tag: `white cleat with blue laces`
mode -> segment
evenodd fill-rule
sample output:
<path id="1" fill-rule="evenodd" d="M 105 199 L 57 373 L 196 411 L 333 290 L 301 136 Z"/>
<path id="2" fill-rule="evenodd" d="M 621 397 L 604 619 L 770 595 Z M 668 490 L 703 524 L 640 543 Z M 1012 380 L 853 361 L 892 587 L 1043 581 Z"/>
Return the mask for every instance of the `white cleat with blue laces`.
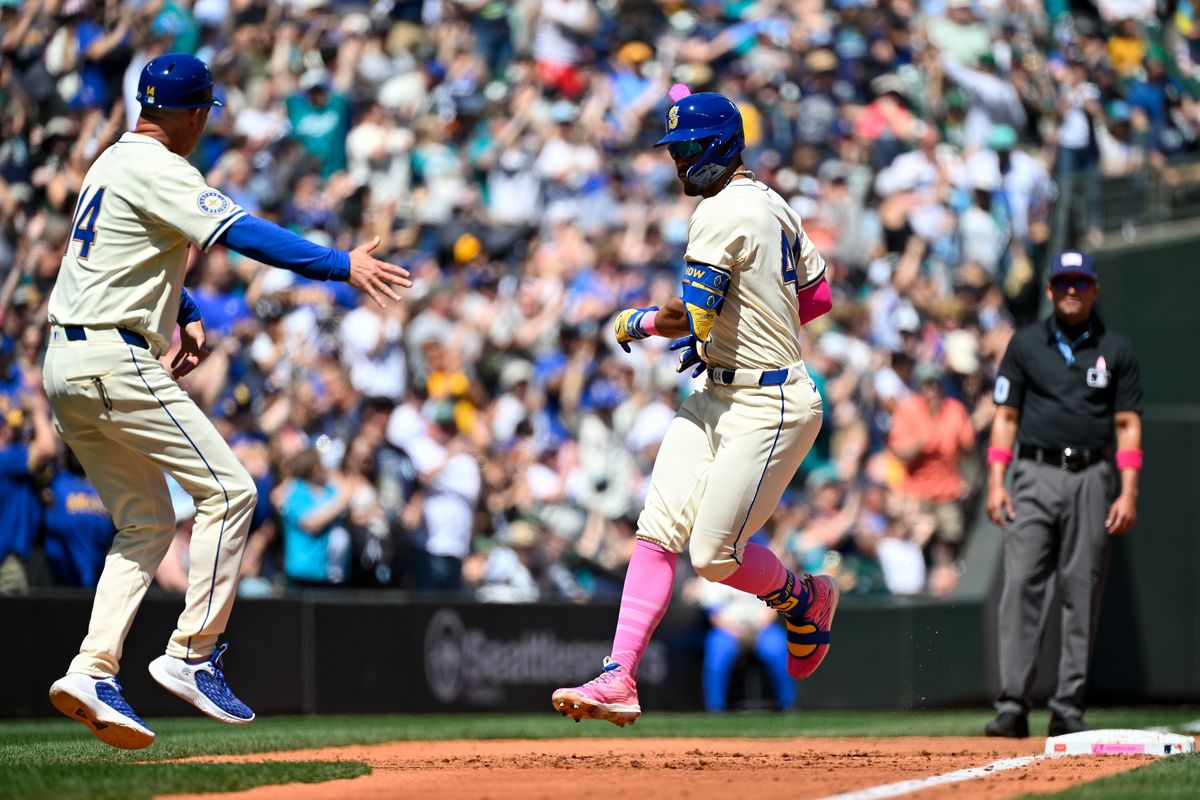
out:
<path id="1" fill-rule="evenodd" d="M 254 712 L 238 699 L 227 686 L 221 667 L 221 658 L 229 644 L 222 644 L 209 659 L 198 663 L 191 663 L 183 659 L 162 655 L 149 664 L 149 673 L 160 685 L 214 719 L 228 724 L 242 726 L 250 724 L 255 718 Z"/>
<path id="2" fill-rule="evenodd" d="M 120 685 L 114 677 L 100 678 L 78 673 L 70 673 L 54 683 L 49 692 L 50 699 L 55 708 L 64 715 L 85 725 L 101 741 L 111 746 L 124 749 L 143 749 L 153 743 L 156 735 L 142 721 L 124 699 Z"/>

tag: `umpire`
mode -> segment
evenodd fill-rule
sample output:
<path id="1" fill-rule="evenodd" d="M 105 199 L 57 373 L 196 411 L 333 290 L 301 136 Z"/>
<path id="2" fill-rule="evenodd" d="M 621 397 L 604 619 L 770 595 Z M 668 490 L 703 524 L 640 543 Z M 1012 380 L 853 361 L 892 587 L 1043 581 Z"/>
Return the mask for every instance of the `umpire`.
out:
<path id="1" fill-rule="evenodd" d="M 1135 522 L 1139 472 L 1142 465 L 1140 412 L 1143 399 L 1137 362 L 1130 340 L 1106 328 L 1092 310 L 1100 290 L 1092 256 L 1068 250 L 1055 258 L 1047 290 L 1055 315 L 1016 333 L 1003 357 L 995 387 L 996 412 L 988 455 L 989 470 L 988 511 L 991 520 L 1007 530 L 1004 545 L 1004 583 L 999 612 L 999 652 L 1001 689 L 995 719 L 984 728 L 988 736 L 1028 737 L 1029 694 L 1050 604 L 1052 583 L 1057 583 L 1062 603 L 1062 640 L 1056 692 L 1050 702 L 1049 736 L 1088 730 L 1083 720 L 1086 679 L 1106 573 L 1110 537 L 1124 533 Z M 1017 445 L 1011 497 L 1005 486 L 1005 475 Z"/>

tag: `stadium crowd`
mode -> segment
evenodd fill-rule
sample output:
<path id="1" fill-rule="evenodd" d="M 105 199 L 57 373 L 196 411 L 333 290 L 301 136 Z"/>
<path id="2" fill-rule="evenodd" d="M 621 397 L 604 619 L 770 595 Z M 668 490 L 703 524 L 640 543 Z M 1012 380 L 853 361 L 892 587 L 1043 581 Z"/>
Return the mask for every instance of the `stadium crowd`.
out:
<path id="1" fill-rule="evenodd" d="M 261 489 L 240 591 L 254 595 L 333 585 L 469 593 L 487 602 L 617 596 L 654 454 L 692 377 L 678 375 L 665 339 L 650 340 L 626 356 L 615 346 L 608 323 L 621 307 L 661 304 L 677 290 L 692 201 L 681 194 L 669 158 L 653 149 L 674 81 L 735 98 L 746 124 L 748 166 L 791 201 L 830 266 L 836 309 L 806 329 L 806 362 L 826 402 L 825 428 L 762 538 L 802 569 L 835 574 L 846 592 L 952 593 L 978 487 L 993 373 L 1015 325 L 1035 313 L 1058 187 L 1072 181 L 1094 193 L 1097 176 L 1170 169 L 1170 158 L 1197 147 L 1199 30 L 1194 4 L 1123 0 L 1068 4 L 1063 0 L 599 0 L 358 0 L 0 0 L 0 496 L 0 594 L 37 584 L 94 585 L 112 529 L 98 496 L 54 435 L 40 381 L 47 308 L 82 177 L 93 158 L 137 119 L 136 76 L 153 55 L 192 52 L 212 65 L 222 101 L 194 158 L 207 179 L 237 203 L 316 241 L 347 247 L 379 234 L 383 253 L 412 269 L 415 289 L 384 312 L 338 285 L 310 282 L 218 249 L 194 256 L 188 284 L 204 318 L 213 355 L 183 382 L 233 445 Z M 192 500 L 177 487 L 178 536 L 156 580 L 168 592 L 184 588 Z M 1085 202 L 1071 237 L 1086 246 L 1102 237 Z"/>

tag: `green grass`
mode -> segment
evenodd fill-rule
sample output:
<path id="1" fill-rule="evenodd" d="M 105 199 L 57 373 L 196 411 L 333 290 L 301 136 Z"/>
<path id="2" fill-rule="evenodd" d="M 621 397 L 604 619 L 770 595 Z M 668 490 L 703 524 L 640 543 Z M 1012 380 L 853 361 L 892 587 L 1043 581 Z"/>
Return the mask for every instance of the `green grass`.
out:
<path id="1" fill-rule="evenodd" d="M 26 764 L 5 767 L 0 782 L 0 796 L 25 800 L 80 800 L 141 800 L 164 794 L 188 792 L 222 792 L 243 790 L 262 785 L 292 783 L 313 783 L 361 776 L 371 772 L 368 766 L 355 762 L 291 762 L 232 764 L 184 764 L 172 763 L 128 764 L 118 763 L 94 763 L 76 767 L 60 764 L 48 765 Z"/>
<path id="2" fill-rule="evenodd" d="M 0 797 L 42 798 L 119 797 L 138 798 L 176 791 L 226 791 L 273 783 L 315 782 L 366 774 L 370 768 L 358 763 L 220 765 L 157 763 L 190 756 L 249 753 L 404 740 L 677 737 L 882 737 L 902 735 L 977 736 L 992 713 L 989 709 L 926 712 L 843 712 L 809 711 L 786 714 L 697 714 L 651 713 L 626 730 L 599 723 L 575 724 L 550 712 L 534 714 L 410 715 L 294 717 L 261 718 L 247 728 L 230 728 L 202 718 L 149 719 L 158 737 L 153 747 L 140 751 L 117 751 L 96 741 L 83 727 L 66 719 L 0 722 Z M 1200 778 L 1200 760 L 1175 758 L 1097 783 L 1095 791 L 1113 791 L 1096 797 L 1181 797 L 1194 795 L 1160 794 L 1157 787 Z M 1092 727 L 1143 728 L 1153 726 L 1178 727 L 1200 717 L 1198 708 L 1154 708 L 1146 709 L 1096 709 L 1087 715 Z M 1049 716 L 1044 711 L 1031 716 L 1033 736 L 1043 735 Z M 1136 779 L 1148 783 L 1129 785 L 1109 782 Z"/>
<path id="3" fill-rule="evenodd" d="M 1152 798 L 1156 800 L 1193 800 L 1200 795 L 1200 752 L 1164 758 L 1131 771 L 1104 778 L 1051 795 L 1056 800 L 1128 800 L 1132 798 Z M 1038 800 L 1045 800 L 1046 795 L 1037 795 Z"/>

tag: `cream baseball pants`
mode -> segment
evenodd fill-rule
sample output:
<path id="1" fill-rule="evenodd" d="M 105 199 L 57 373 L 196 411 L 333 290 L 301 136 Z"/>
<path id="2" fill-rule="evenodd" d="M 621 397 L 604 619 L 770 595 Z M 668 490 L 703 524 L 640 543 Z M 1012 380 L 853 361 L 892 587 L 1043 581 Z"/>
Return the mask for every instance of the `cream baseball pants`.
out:
<path id="1" fill-rule="evenodd" d="M 225 628 L 235 596 L 241 560 L 257 492 L 252 479 L 210 421 L 148 349 L 127 342 L 116 329 L 85 329 L 86 339 L 69 341 L 64 328 L 52 325 L 43 379 L 60 434 L 82 465 L 110 513 L 117 531 L 97 586 L 88 632 L 68 671 L 98 676 L 117 675 L 124 641 L 144 595 L 174 536 L 175 516 L 164 473 L 170 474 L 195 500 L 196 516 L 191 538 L 189 584 L 183 609 L 165 652 L 179 659 L 210 655 Z"/>

